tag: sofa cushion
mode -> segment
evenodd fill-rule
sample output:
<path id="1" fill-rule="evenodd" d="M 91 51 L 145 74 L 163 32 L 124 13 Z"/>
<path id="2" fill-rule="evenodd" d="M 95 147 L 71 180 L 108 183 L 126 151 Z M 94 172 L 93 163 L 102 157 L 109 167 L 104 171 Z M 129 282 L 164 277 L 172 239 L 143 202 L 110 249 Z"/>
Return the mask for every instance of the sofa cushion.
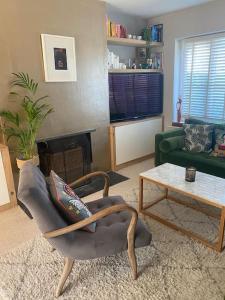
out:
<path id="1" fill-rule="evenodd" d="M 167 138 L 161 141 L 160 145 L 159 143 L 159 148 L 161 152 L 167 153 L 176 149 L 182 149 L 184 146 L 184 136 L 174 136 L 176 137 Z"/>
<path id="2" fill-rule="evenodd" d="M 218 149 L 218 146 L 225 143 L 225 129 L 220 129 L 216 128 L 215 131 L 215 137 L 216 145 L 215 145 Z"/>
<path id="3" fill-rule="evenodd" d="M 225 124 L 223 120 L 219 121 L 221 120 L 210 120 L 208 121 L 196 118 L 194 118 L 190 117 L 190 118 L 185 119 L 185 124 L 189 124 L 202 125 L 213 125 L 217 127 L 218 128 L 225 128 Z"/>
<path id="4" fill-rule="evenodd" d="M 210 152 L 212 149 L 212 143 L 213 129 L 214 129 L 213 125 L 201 125 L 189 124 L 185 124 L 183 125 L 185 134 L 184 143 L 184 150 L 192 152 Z"/>
<path id="5" fill-rule="evenodd" d="M 225 178 L 225 159 L 223 159 L 209 155 L 208 153 L 194 153 L 188 152 L 181 150 L 177 150 L 167 153 L 163 153 L 161 152 L 160 158 L 162 163 L 168 162 L 171 163 L 185 167 L 190 166 L 195 166 L 198 171 L 206 173 L 217 176 L 223 178 Z"/>
<path id="6" fill-rule="evenodd" d="M 72 224 L 78 222 L 87 218 L 91 216 L 92 214 L 87 207 L 75 193 L 54 171 L 51 171 L 50 176 L 50 190 L 52 197 L 53 201 L 58 208 L 61 213 L 68 222 Z M 81 229 L 92 232 L 95 232 L 96 222 L 94 222 Z"/>
<path id="7" fill-rule="evenodd" d="M 190 117 L 190 118 L 185 119 L 185 124 L 189 124 L 202 125 L 206 125 L 213 124 L 208 122 L 207 122 L 201 119 L 195 118 Z"/>

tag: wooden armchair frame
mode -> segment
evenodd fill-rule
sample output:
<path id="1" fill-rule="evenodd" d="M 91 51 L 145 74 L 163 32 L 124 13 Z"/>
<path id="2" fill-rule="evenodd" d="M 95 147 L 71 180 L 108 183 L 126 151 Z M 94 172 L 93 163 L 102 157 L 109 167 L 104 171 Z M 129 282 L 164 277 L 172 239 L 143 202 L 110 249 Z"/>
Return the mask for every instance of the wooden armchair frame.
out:
<path id="1" fill-rule="evenodd" d="M 132 215 L 130 223 L 127 232 L 128 250 L 128 254 L 129 260 L 133 275 L 134 280 L 138 279 L 137 278 L 137 265 L 135 252 L 134 241 L 135 230 L 137 222 L 138 216 L 137 211 L 129 205 L 125 204 L 117 204 L 99 211 L 86 219 L 71 225 L 67 226 L 63 228 L 48 232 L 42 235 L 47 239 L 56 237 L 73 232 L 74 231 L 82 228 L 94 222 L 111 214 L 118 212 L 125 211 L 129 211 Z M 58 297 L 61 295 L 64 285 L 72 269 L 74 263 L 74 259 L 69 257 L 65 257 L 65 263 L 63 271 L 58 285 L 56 291 L 55 296 Z M 92 177 L 99 176 L 103 176 L 105 179 L 105 184 L 103 192 L 104 197 L 108 196 L 109 186 L 109 177 L 106 173 L 102 172 L 95 172 L 87 175 L 70 184 L 70 187 L 73 187 L 82 182 Z"/>
<path id="2" fill-rule="evenodd" d="M 96 171 L 98 172 L 93 172 L 84 176 L 73 182 L 68 185 L 72 188 L 73 188 L 83 182 L 86 181 L 91 178 L 101 176 L 104 178 L 105 182 L 103 192 L 103 197 L 107 197 L 108 195 L 110 183 L 110 181 L 109 177 L 107 173 L 100 171 Z"/>

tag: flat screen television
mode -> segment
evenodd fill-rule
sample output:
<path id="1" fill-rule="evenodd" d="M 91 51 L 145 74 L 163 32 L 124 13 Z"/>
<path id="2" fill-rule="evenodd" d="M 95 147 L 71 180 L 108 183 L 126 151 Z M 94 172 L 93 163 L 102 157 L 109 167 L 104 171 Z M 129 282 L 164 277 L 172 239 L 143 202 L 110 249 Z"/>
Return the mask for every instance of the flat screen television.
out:
<path id="1" fill-rule="evenodd" d="M 110 116 L 110 121 L 114 122 L 133 119 L 138 118 L 142 118 L 150 116 L 160 115 L 163 111 L 163 73 L 146 73 L 109 73 L 109 94 Z"/>

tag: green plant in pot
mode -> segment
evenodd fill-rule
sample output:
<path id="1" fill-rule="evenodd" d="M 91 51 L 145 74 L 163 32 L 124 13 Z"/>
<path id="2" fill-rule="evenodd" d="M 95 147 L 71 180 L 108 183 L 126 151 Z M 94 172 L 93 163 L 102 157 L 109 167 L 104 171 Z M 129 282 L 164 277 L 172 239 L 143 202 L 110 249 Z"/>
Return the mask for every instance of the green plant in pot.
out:
<path id="1" fill-rule="evenodd" d="M 13 73 L 15 78 L 12 82 L 12 88 L 13 90 L 10 94 L 18 98 L 20 102 L 20 111 L 14 112 L 8 110 L 4 110 L 0 111 L 0 117 L 4 118 L 4 123 L 1 127 L 1 129 L 7 138 L 7 140 L 14 138 L 17 143 L 17 151 L 18 155 L 17 162 L 18 167 L 21 168 L 23 164 L 29 160 L 34 164 L 37 165 L 39 164 L 39 160 L 36 149 L 36 138 L 39 130 L 43 122 L 47 117 L 53 110 L 51 106 L 45 102 L 48 96 L 38 97 L 36 96 L 38 89 L 38 83 L 31 79 L 29 75 L 21 72 L 22 73 Z M 15 88 L 19 88 L 21 93 L 15 92 Z"/>

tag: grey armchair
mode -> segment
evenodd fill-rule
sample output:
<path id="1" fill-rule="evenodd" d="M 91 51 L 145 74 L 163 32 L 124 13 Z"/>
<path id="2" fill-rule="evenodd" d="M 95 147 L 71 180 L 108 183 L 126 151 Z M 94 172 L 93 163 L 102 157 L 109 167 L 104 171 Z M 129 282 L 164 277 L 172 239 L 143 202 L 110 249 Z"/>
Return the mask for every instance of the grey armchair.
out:
<path id="1" fill-rule="evenodd" d="M 107 173 L 99 172 L 92 173 L 76 181 L 69 185 L 72 187 L 93 176 L 104 176 L 105 180 L 105 186 L 103 192 L 103 198 L 86 204 L 93 215 L 85 220 L 70 225 L 65 221 L 56 208 L 50 198 L 48 187 L 44 176 L 38 168 L 29 163 L 24 165 L 20 172 L 18 195 L 19 200 L 29 209 L 44 236 L 52 246 L 53 249 L 58 251 L 65 259 L 65 265 L 56 292 L 56 298 L 61 294 L 65 283 L 72 269 L 75 260 L 91 259 L 115 254 L 127 250 L 129 259 L 133 274 L 133 278 L 137 279 L 137 266 L 135 252 L 134 248 L 146 246 L 150 244 L 151 240 L 151 235 L 148 231 L 143 223 L 138 219 L 136 210 L 125 203 L 125 201 L 119 196 L 108 196 L 109 180 Z M 80 230 L 83 227 L 95 221 L 97 221 L 96 232 L 92 233 Z"/>

